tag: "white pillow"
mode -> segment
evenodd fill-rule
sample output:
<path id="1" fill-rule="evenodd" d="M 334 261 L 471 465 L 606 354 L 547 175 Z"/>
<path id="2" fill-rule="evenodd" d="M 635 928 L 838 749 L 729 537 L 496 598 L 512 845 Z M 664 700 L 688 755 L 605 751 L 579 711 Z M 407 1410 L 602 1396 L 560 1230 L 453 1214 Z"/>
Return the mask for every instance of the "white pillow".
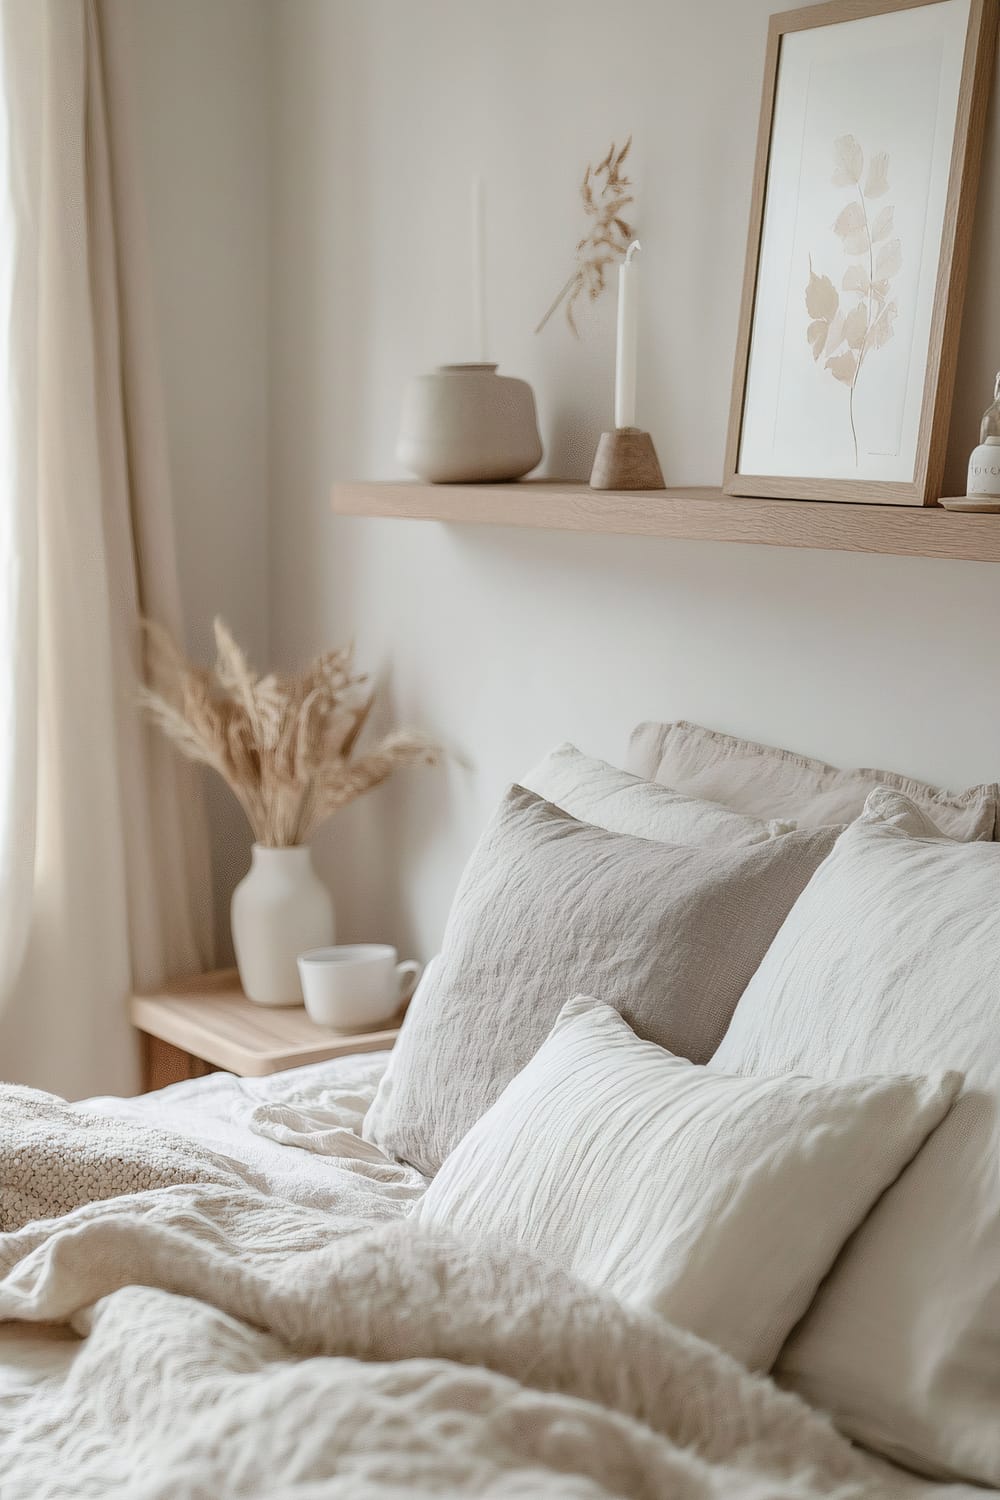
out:
<path id="1" fill-rule="evenodd" d="M 592 998 L 579 997 L 565 1004 L 547 1041 L 449 1157 L 413 1212 L 418 1223 L 528 1247 L 625 1300 L 647 1306 L 725 1349 L 751 1368 L 768 1370 L 844 1241 L 946 1113 L 960 1081 L 958 1075 L 858 1078 L 830 1083 L 792 1076 L 751 1080 L 719 1075 L 639 1039 L 616 1011 Z"/>
<path id="2" fill-rule="evenodd" d="M 843 1431 L 891 1457 L 933 1473 L 1000 1485 L 1000 845 L 956 842 L 938 836 L 924 813 L 900 794 L 881 789 L 869 797 L 864 817 L 846 831 L 793 908 L 743 997 L 711 1067 L 747 1075 L 795 1070 L 836 1078 L 865 1069 L 959 1068 L 966 1083 L 946 1123 L 876 1208 L 842 1256 L 807 1317 L 779 1360 L 778 1376 L 806 1398 L 830 1411 Z"/>
<path id="3" fill-rule="evenodd" d="M 618 834 L 627 834 L 680 845 L 746 847 L 794 830 L 796 822 L 759 819 L 739 813 L 719 804 L 686 796 L 582 753 L 567 742 L 550 752 L 521 782 L 528 789 L 577 818 Z"/>
<path id="4" fill-rule="evenodd" d="M 956 795 L 897 773 L 865 768 L 846 770 L 795 752 L 753 742 L 683 721 L 664 724 L 642 723 L 633 731 L 626 763 L 628 770 L 693 798 L 707 798 L 755 818 L 795 817 L 798 827 L 844 825 L 861 815 L 866 797 L 878 784 L 887 785 L 913 799 L 948 836 L 965 841 L 994 838 L 1000 800 L 1000 790 L 996 783 L 974 787 Z"/>

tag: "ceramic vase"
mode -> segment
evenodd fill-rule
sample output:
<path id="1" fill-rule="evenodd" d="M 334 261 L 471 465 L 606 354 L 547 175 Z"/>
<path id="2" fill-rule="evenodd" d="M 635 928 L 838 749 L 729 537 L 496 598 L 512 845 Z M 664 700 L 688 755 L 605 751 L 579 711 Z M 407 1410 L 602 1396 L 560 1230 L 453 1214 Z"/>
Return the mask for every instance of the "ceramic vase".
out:
<path id="1" fill-rule="evenodd" d="M 399 463 L 425 481 L 437 483 L 503 482 L 519 479 L 540 463 L 543 452 L 532 389 L 524 380 L 497 375 L 497 366 L 492 364 L 441 365 L 434 373 L 414 378 L 405 393 L 397 453 Z"/>
<path id="2" fill-rule="evenodd" d="M 316 873 L 308 845 L 277 849 L 254 843 L 250 870 L 234 891 L 231 909 L 232 938 L 242 987 L 248 998 L 261 1006 L 293 1006 L 303 1003 L 296 959 L 301 952 L 335 943 L 335 917 L 331 895 Z"/>

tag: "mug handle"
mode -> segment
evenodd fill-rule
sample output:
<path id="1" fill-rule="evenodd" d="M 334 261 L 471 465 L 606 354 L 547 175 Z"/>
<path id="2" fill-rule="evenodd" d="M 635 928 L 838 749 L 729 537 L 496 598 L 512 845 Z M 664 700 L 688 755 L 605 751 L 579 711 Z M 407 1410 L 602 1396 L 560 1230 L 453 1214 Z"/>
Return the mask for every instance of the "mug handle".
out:
<path id="1" fill-rule="evenodd" d="M 422 971 L 422 966 L 418 961 L 408 960 L 398 964 L 395 970 L 399 987 L 399 1001 L 401 1005 L 409 1001 L 415 990 Z"/>

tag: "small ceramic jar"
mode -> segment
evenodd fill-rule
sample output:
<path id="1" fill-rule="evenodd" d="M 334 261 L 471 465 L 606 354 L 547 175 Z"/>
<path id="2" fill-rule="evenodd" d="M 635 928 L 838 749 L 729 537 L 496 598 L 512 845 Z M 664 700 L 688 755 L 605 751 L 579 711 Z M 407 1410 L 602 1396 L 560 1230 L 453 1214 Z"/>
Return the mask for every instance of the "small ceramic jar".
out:
<path id="1" fill-rule="evenodd" d="M 436 483 L 502 482 L 519 479 L 540 463 L 543 453 L 531 387 L 520 379 L 498 376 L 496 364 L 442 365 L 433 373 L 412 379 L 405 395 L 397 451 L 398 462 L 423 480 Z"/>
<path id="2" fill-rule="evenodd" d="M 1000 436 L 988 436 L 973 452 L 970 459 L 967 484 L 967 495 L 972 496 L 982 495 L 1000 498 Z"/>

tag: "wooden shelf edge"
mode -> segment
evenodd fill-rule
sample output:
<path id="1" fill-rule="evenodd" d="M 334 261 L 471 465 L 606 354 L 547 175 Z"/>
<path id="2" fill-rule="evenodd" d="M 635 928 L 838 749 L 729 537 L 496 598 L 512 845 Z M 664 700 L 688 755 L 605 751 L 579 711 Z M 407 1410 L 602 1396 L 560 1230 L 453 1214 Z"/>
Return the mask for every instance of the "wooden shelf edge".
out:
<path id="1" fill-rule="evenodd" d="M 597 492 L 585 484 L 550 481 L 532 481 L 493 485 L 439 485 L 392 481 L 336 483 L 332 499 L 334 513 L 342 516 L 423 519 L 462 524 L 482 524 L 686 540 L 715 541 L 1000 563 L 1000 516 L 948 511 L 942 508 L 734 497 L 712 488 L 672 488 L 660 491 Z"/>

